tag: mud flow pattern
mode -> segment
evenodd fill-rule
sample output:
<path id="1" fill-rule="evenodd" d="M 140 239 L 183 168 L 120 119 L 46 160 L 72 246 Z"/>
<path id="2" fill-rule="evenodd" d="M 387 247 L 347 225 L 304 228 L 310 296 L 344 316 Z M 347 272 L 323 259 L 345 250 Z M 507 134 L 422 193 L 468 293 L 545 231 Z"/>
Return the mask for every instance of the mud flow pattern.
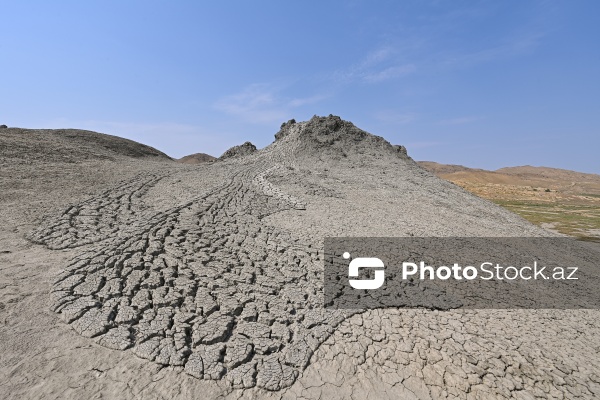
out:
<path id="1" fill-rule="evenodd" d="M 400 146 L 394 146 L 336 117 L 316 117 L 307 122 L 286 124 L 269 147 L 255 151 L 249 146 L 228 153 L 231 157 L 194 169 L 164 163 L 45 219 L 27 238 L 54 250 L 68 249 L 71 257 L 51 285 L 51 308 L 78 333 L 106 347 L 125 351 L 164 366 L 173 366 L 200 380 L 219 380 L 224 388 L 261 388 L 275 391 L 297 385 L 272 396 L 284 395 L 300 387 L 327 387 L 346 398 L 367 398 L 364 388 L 386 391 L 388 397 L 403 397 L 440 398 L 476 393 L 508 398 L 531 392 L 538 397 L 591 397 L 599 393 L 596 314 L 592 312 L 554 313 L 542 310 L 493 311 L 465 310 L 446 312 L 398 309 L 359 311 L 350 309 L 331 310 L 323 308 L 324 255 L 318 242 L 307 243 L 303 230 L 316 226 L 315 233 L 343 235 L 348 225 L 378 226 L 389 222 L 394 234 L 451 235 L 456 225 L 476 236 L 489 229 L 504 235 L 525 235 L 537 229 L 514 215 L 438 179 L 417 166 Z M 365 199 L 352 190 L 377 190 L 381 198 Z M 322 217 L 330 209 L 337 218 L 324 221 Z M 352 259 L 362 254 L 346 249 Z M 554 338 L 561 339 L 559 347 L 551 345 Z M 297 180 L 287 185 L 287 176 Z M 393 219 L 385 213 L 396 210 Z M 185 181 L 193 173 L 200 177 Z M 249 390 L 247 397 L 260 392 Z M 371 214 L 368 206 L 378 206 Z"/>
<path id="2" fill-rule="evenodd" d="M 319 253 L 290 234 L 261 224 L 263 216 L 287 209 L 305 209 L 305 204 L 269 183 L 267 176 L 282 165 L 260 161 L 239 169 L 228 177 L 227 182 L 209 193 L 163 212 L 156 212 L 145 206 L 143 199 L 149 190 L 168 175 L 146 173 L 82 203 L 68 207 L 60 216 L 46 220 L 43 225 L 29 235 L 29 239 L 53 249 L 75 248 L 79 253 L 54 281 L 51 293 L 53 309 L 80 334 L 94 339 L 103 346 L 121 350 L 129 349 L 138 356 L 165 365 L 182 366 L 188 374 L 201 379 L 225 379 L 235 388 L 259 387 L 275 390 L 290 386 L 309 362 L 311 356 L 318 347 L 351 312 L 345 311 L 327 311 L 322 308 L 322 261 Z"/>

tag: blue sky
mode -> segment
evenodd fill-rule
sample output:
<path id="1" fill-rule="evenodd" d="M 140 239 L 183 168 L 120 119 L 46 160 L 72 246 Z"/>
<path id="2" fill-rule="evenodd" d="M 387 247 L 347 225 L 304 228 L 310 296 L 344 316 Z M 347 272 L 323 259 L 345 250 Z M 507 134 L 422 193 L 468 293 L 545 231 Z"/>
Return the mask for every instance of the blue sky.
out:
<path id="1" fill-rule="evenodd" d="M 336 114 L 395 144 L 405 144 L 412 158 L 490 169 L 518 165 L 540 165 L 600 173 L 600 23 L 600 1 L 328 1 L 21 1 L 0 1 L 0 123 L 29 128 L 77 128 L 94 130 L 130 138 L 153 146 L 176 158 L 198 151 L 218 155 L 231 146 L 249 140 L 261 147 L 270 144 L 281 123 L 291 118 L 301 121 L 316 115 Z"/>

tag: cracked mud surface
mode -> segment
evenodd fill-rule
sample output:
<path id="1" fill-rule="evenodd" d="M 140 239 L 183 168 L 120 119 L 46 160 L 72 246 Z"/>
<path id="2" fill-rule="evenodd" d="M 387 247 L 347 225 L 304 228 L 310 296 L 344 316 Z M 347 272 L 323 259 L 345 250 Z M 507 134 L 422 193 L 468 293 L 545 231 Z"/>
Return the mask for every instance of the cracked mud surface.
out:
<path id="1" fill-rule="evenodd" d="M 600 396 L 599 322 L 596 310 L 475 310 L 439 311 L 391 309 L 362 312 L 322 310 L 322 240 L 324 236 L 487 235 L 509 236 L 548 235 L 521 219 L 423 171 L 396 148 L 333 117 L 283 125 L 276 142 L 265 149 L 208 165 L 188 166 L 166 161 L 99 161 L 84 169 L 43 165 L 63 171 L 64 177 L 11 165 L 2 182 L 9 190 L 3 199 L 2 221 L 7 228 L 0 239 L 0 310 L 1 392 L 4 398 L 356 398 L 592 398 Z M 40 182 L 53 177 L 56 188 L 36 194 Z M 31 178 L 31 186 L 16 187 L 13 175 Z"/>
<path id="2" fill-rule="evenodd" d="M 77 206 L 69 207 L 58 218 L 49 220 L 28 237 L 53 249 L 73 248 L 93 244 L 78 255 L 53 281 L 51 307 L 81 335 L 95 338 L 100 345 L 119 350 L 131 349 L 138 356 L 164 365 L 183 366 L 186 373 L 201 379 L 227 379 L 235 388 L 262 387 L 273 391 L 290 386 L 318 347 L 344 318 L 345 313 L 322 310 L 319 284 L 322 280 L 318 252 L 288 233 L 260 224 L 260 218 L 284 208 L 305 208 L 296 199 L 279 191 L 265 180 L 265 175 L 275 168 L 271 166 L 262 172 L 254 167 L 229 176 L 225 184 L 186 203 L 162 212 L 148 211 L 140 202 L 148 188 L 161 178 L 153 173 L 139 176 Z"/>

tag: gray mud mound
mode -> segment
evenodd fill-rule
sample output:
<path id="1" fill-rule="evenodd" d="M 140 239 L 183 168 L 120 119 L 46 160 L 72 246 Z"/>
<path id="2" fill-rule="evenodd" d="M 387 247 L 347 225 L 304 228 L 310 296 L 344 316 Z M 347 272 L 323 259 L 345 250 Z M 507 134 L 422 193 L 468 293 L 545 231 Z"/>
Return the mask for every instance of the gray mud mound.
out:
<path id="1" fill-rule="evenodd" d="M 148 157 L 159 160 L 170 160 L 167 155 L 149 146 L 130 140 L 114 136 L 89 131 L 72 129 L 32 129 L 8 128 L 1 131 L 0 138 L 0 159 L 4 161 L 13 159 L 23 161 L 50 162 L 67 162 L 71 163 L 89 160 L 112 160 L 123 157 L 138 158 Z"/>
<path id="2" fill-rule="evenodd" d="M 562 393 L 567 391 L 534 368 L 537 359 L 522 357 L 519 348 L 499 341 L 505 356 L 498 356 L 497 345 L 488 351 L 477 333 L 496 323 L 495 317 L 478 317 L 475 311 L 464 315 L 379 310 L 358 314 L 358 310 L 327 310 L 323 308 L 323 238 L 329 236 L 540 236 L 548 234 L 510 213 L 420 169 L 403 150 L 336 117 L 314 117 L 310 121 L 285 123 L 270 146 L 258 151 L 250 142 L 227 151 L 218 162 L 191 167 L 175 163 L 170 169 L 153 168 L 48 218 L 27 237 L 52 249 L 69 249 L 75 255 L 51 284 L 51 306 L 77 333 L 111 349 L 124 350 L 158 364 L 177 368 L 200 380 L 217 380 L 232 389 L 257 387 L 273 391 L 289 388 L 308 398 L 322 396 L 303 388 L 339 390 L 338 397 L 360 397 L 366 381 L 378 381 L 373 375 L 359 375 L 358 370 L 376 368 L 382 379 L 380 397 L 443 397 L 441 386 L 458 396 L 472 390 L 505 398 L 541 382 Z M 517 363 L 531 379 L 515 383 Z M 545 365 L 560 357 L 546 351 L 542 361 Z M 569 375 L 571 386 L 581 386 L 581 375 Z M 475 335 L 475 345 L 464 339 Z M 459 355 L 482 353 L 466 359 Z M 341 366 L 336 370 L 330 365 L 339 361 Z M 512 335 L 518 330 L 502 327 Z M 338 380 L 347 375 L 348 385 Z M 518 324 L 527 323 L 527 315 Z"/>
<path id="3" fill-rule="evenodd" d="M 295 155 L 299 157 L 338 160 L 345 158 L 353 160 L 357 157 L 363 156 L 384 157 L 397 155 L 406 159 L 406 149 L 402 146 L 394 146 L 383 138 L 369 133 L 360 129 L 350 122 L 342 120 L 339 116 L 331 115 L 327 117 L 320 117 L 316 116 L 306 123 L 296 123 L 294 119 L 282 124 L 279 132 L 275 134 L 275 140 L 280 141 L 285 138 L 296 143 Z"/>
<path id="4" fill-rule="evenodd" d="M 246 142 L 241 145 L 235 146 L 229 149 L 222 154 L 222 155 L 218 158 L 222 160 L 230 158 L 241 157 L 251 154 L 257 151 L 256 146 L 250 142 Z"/>
<path id="5" fill-rule="evenodd" d="M 217 158 L 204 153 L 194 153 L 196 154 L 187 155 L 175 161 L 186 164 L 200 164 L 213 161 Z"/>

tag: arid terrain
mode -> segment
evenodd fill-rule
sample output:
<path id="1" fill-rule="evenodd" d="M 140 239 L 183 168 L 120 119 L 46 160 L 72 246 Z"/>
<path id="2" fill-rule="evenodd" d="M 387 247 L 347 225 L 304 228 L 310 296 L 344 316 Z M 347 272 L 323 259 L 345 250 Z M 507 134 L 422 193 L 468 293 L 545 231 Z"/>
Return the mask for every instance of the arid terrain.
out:
<path id="1" fill-rule="evenodd" d="M 361 311 L 323 309 L 323 238 L 333 236 L 469 236 L 540 237 L 557 235 L 485 199 L 488 181 L 467 191 L 425 170 L 408 156 L 404 147 L 392 144 L 334 116 L 314 117 L 308 122 L 284 122 L 271 145 L 259 150 L 248 142 L 227 151 L 217 160 L 199 163 L 176 162 L 158 150 L 128 140 L 87 131 L 0 129 L 0 399 L 421 399 L 596 398 L 600 396 L 600 315 L 598 310 L 529 309 L 443 310 L 389 308 Z M 569 195 L 539 174 L 539 185 L 533 186 L 527 201 Z M 517 181 L 531 182 L 526 170 L 505 170 L 517 192 L 528 193 Z M 593 185 L 582 175 L 577 187 L 580 197 L 595 201 Z"/>
<path id="2" fill-rule="evenodd" d="M 440 177 L 454 183 L 479 196 L 494 202 L 518 214 L 529 221 L 542 227 L 585 240 L 600 241 L 600 175 L 583 173 L 555 168 L 526 166 L 501 168 L 495 171 L 468 168 L 460 165 L 447 165 L 423 161 L 420 165 Z"/>
<path id="3" fill-rule="evenodd" d="M 181 158 L 177 160 L 178 162 L 186 164 L 201 164 L 201 163 L 214 161 L 216 158 L 210 155 L 203 153 L 197 153 L 189 155 L 188 155 Z"/>

